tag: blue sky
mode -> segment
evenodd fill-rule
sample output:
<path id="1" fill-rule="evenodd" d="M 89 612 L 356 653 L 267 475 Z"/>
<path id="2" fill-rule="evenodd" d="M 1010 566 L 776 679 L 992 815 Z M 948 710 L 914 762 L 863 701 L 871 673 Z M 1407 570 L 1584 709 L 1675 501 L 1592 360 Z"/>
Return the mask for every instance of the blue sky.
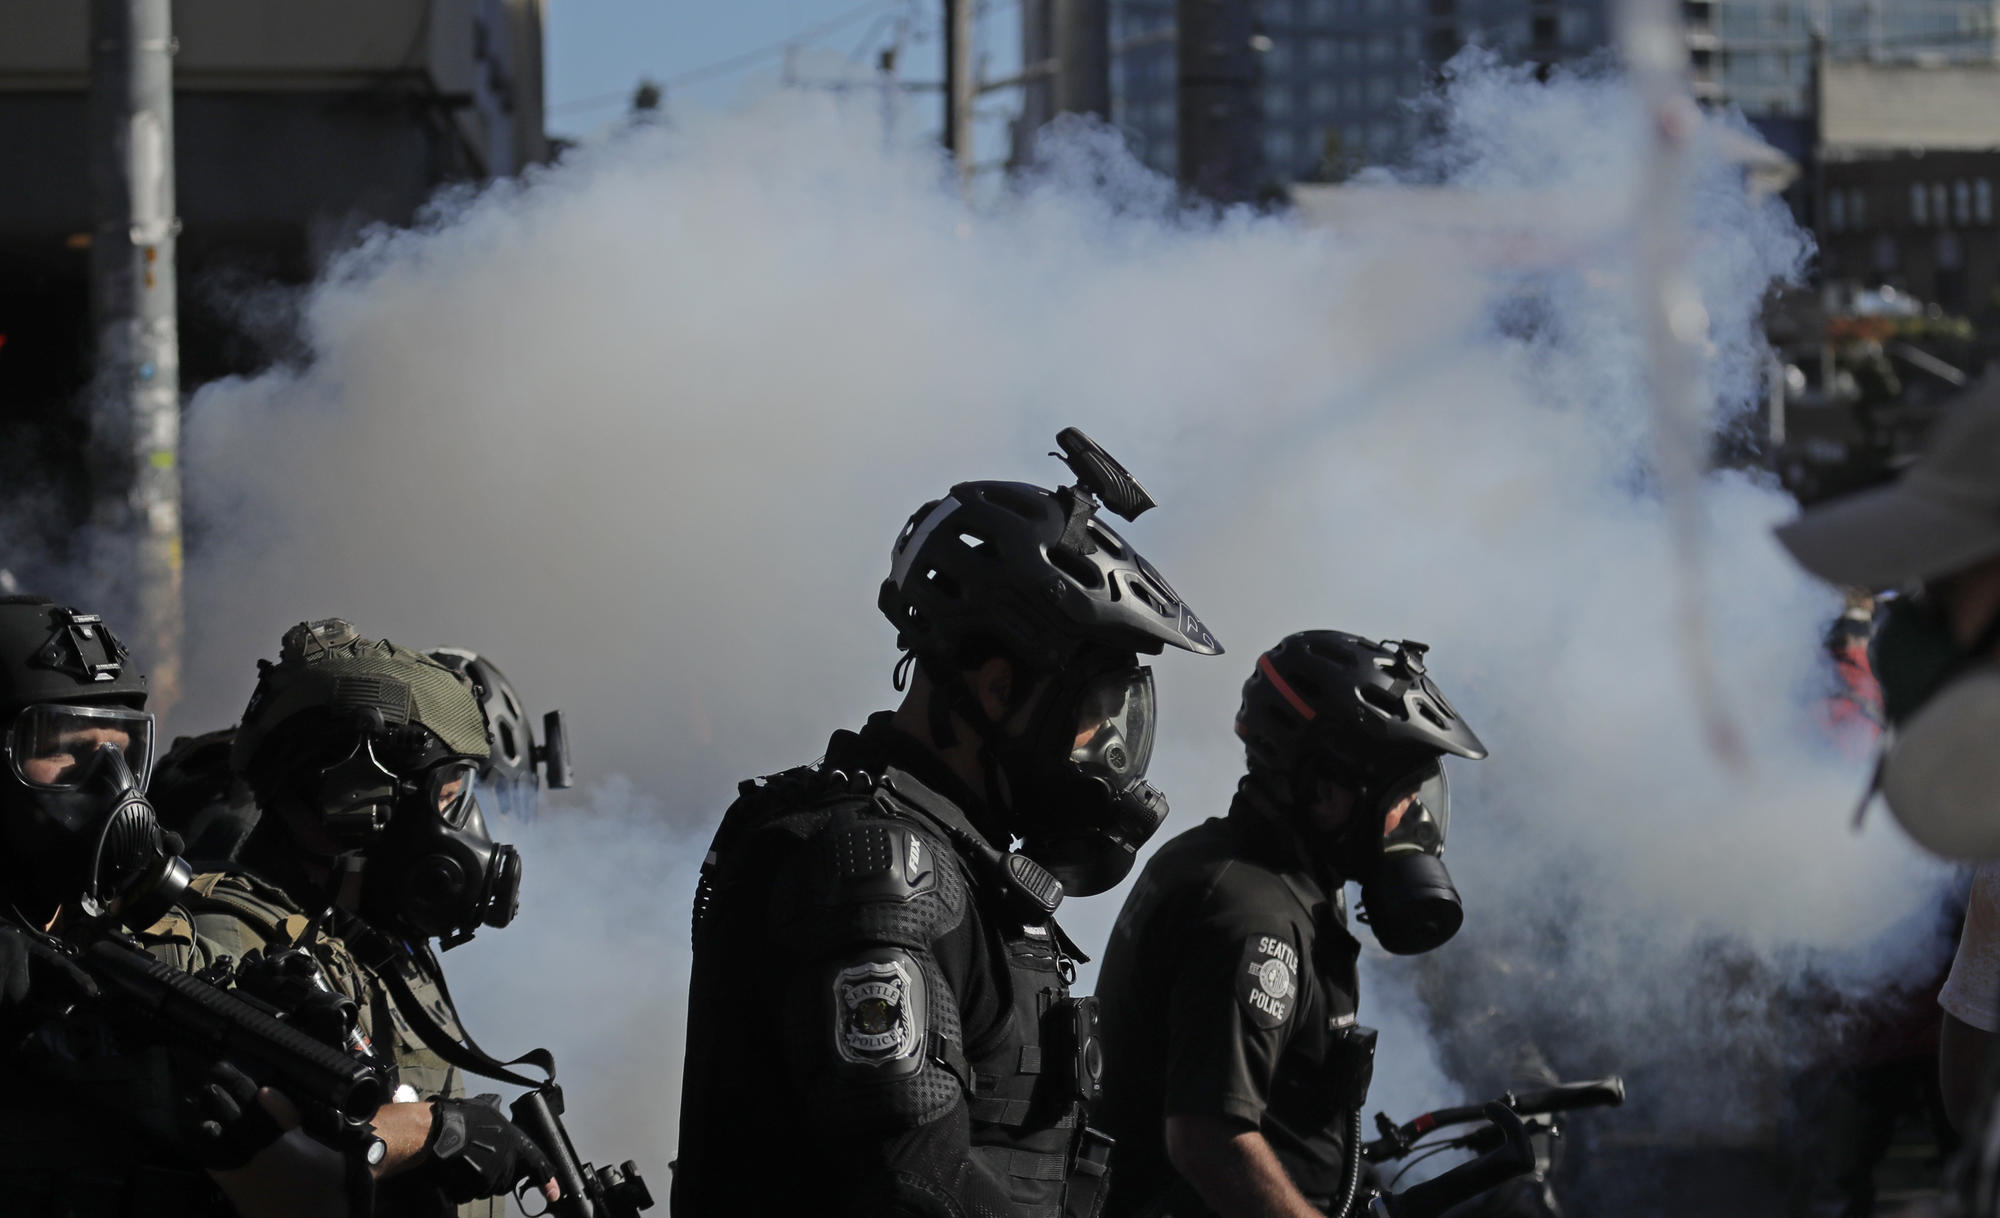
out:
<path id="1" fill-rule="evenodd" d="M 780 79 L 785 57 L 780 44 L 801 37 L 801 76 L 817 77 L 837 59 L 851 59 L 863 69 L 873 64 L 878 51 L 893 42 L 900 18 L 906 39 L 899 77 L 912 81 L 937 81 L 942 77 L 941 0 L 728 0 L 550 0 L 546 33 L 548 129 L 557 134 L 581 136 L 619 116 L 636 83 L 643 77 L 667 83 L 670 110 L 729 108 L 750 91 L 768 88 Z M 985 0 L 980 39 L 989 78 L 1011 74 L 1018 62 L 1019 0 Z M 1000 155 L 1003 125 L 992 117 L 981 123 L 980 159 Z M 980 108 L 983 114 L 1012 111 L 1017 104 L 1009 93 L 990 95 Z M 943 104 L 931 93 L 918 103 L 925 122 L 935 128 Z M 753 61 L 681 83 L 677 80 L 739 57 Z"/>

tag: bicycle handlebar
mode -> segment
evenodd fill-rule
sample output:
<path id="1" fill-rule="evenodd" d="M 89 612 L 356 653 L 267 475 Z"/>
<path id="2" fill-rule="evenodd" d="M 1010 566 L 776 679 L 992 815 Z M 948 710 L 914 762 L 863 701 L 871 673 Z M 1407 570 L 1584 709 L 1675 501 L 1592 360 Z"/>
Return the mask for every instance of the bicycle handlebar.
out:
<path id="1" fill-rule="evenodd" d="M 1483 1104 L 1479 1114 L 1501 1132 L 1505 1142 L 1492 1152 L 1397 1194 L 1380 1194 L 1370 1205 L 1375 1218 L 1435 1218 L 1453 1207 L 1535 1168 L 1537 1158 L 1521 1117 L 1501 1102 Z"/>
<path id="2" fill-rule="evenodd" d="M 1594 1080 L 1562 1084 L 1543 1090 L 1523 1094 L 1507 1093 L 1496 1102 L 1520 1116 L 1540 1115 L 1596 1106 L 1619 1106 L 1625 1099 L 1623 1079 L 1616 1075 Z M 1376 1120 L 1381 1137 L 1364 1145 L 1363 1156 L 1374 1163 L 1406 1155 L 1417 1140 L 1438 1129 L 1483 1120 L 1492 1104 L 1444 1108 L 1423 1114 L 1400 1126 L 1392 1125 L 1385 1115 L 1378 1114 Z"/>

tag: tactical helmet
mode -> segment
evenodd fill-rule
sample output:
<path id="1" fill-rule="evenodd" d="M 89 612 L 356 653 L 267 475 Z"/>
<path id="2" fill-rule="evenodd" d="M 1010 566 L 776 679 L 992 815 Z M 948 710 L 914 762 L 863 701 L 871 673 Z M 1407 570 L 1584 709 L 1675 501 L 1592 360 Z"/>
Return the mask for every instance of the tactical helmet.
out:
<path id="1" fill-rule="evenodd" d="M 892 547 L 892 572 L 882 584 L 877 604 L 898 631 L 899 644 L 920 656 L 950 656 L 971 639 L 992 639 L 1028 666 L 1045 672 L 1061 669 L 1087 647 L 1158 655 L 1167 644 L 1207 656 L 1222 652 L 1214 637 L 1153 566 L 1099 517 L 1092 497 L 1070 487 L 1052 491 L 1022 482 L 960 482 L 945 498 L 927 503 L 911 516 Z"/>
<path id="2" fill-rule="evenodd" d="M 97 615 L 79 613 L 37 595 L 0 596 L 0 717 L 10 716 L 27 705 L 48 702 L 124 705 L 136 709 L 143 706 L 147 693 L 146 678 L 131 664 L 129 652 Z"/>
<path id="3" fill-rule="evenodd" d="M 312 711 L 389 731 L 411 725 L 426 729 L 452 754 L 481 759 L 489 755 L 484 718 L 471 686 L 455 672 L 422 653 L 387 642 L 362 638 L 348 621 L 334 618 L 294 625 L 283 637 L 278 662 L 259 660 L 259 679 L 231 747 L 232 766 L 255 784 L 283 760 L 269 755 L 288 733 L 279 730 L 297 717 Z"/>
<path id="4" fill-rule="evenodd" d="M 1427 674 L 1423 659 L 1428 646 L 1408 640 L 1389 645 L 1331 629 L 1292 633 L 1260 657 L 1244 688 L 1234 730 L 1245 743 L 1251 768 L 1288 780 L 1308 761 L 1327 761 L 1364 784 L 1394 779 L 1445 753 L 1471 759 L 1485 758 L 1487 750 Z"/>

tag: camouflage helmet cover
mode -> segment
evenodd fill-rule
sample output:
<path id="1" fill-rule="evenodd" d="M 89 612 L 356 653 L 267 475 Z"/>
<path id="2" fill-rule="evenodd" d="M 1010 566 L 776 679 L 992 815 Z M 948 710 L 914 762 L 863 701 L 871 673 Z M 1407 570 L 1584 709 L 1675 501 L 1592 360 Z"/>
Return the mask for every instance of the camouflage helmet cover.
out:
<path id="1" fill-rule="evenodd" d="M 430 730 L 453 753 L 484 760 L 490 753 L 484 721 L 476 694 L 461 676 L 422 653 L 387 642 L 364 638 L 345 620 L 334 618 L 297 624 L 285 633 L 277 662 L 260 661 L 260 677 L 233 742 L 231 764 L 240 773 L 247 773 L 273 730 L 300 713 L 317 709 L 337 713 L 379 714 L 386 728 L 414 724 Z"/>

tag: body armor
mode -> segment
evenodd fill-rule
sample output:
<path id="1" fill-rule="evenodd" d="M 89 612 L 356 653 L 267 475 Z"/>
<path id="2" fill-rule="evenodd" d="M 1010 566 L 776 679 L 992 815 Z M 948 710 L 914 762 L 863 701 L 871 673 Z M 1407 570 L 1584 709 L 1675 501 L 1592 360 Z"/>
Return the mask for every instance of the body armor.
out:
<path id="1" fill-rule="evenodd" d="M 745 785 L 719 830 L 697 894 L 688 1056 L 673 1204 L 674 1215 L 766 1214 L 836 1202 L 846 1211 L 1096 1218 L 1109 1143 L 1082 1120 L 1097 1081 L 1094 1002 L 1068 997 L 1076 951 L 1052 920 L 1031 924 L 1010 916 L 995 873 L 953 843 L 972 828 L 953 804 L 898 770 L 879 778 L 806 768 Z M 831 977 L 835 1019 L 849 994 L 899 1007 L 916 1048 L 898 1057 L 893 1017 L 828 1030 L 816 989 Z M 806 1125 L 784 1141 L 795 1170 L 772 1173 L 763 1132 L 779 1138 L 783 1113 L 803 1113 Z M 853 1142 L 831 1147 L 818 1135 L 834 1131 Z M 831 883 L 787 882 L 831 872 Z"/>

